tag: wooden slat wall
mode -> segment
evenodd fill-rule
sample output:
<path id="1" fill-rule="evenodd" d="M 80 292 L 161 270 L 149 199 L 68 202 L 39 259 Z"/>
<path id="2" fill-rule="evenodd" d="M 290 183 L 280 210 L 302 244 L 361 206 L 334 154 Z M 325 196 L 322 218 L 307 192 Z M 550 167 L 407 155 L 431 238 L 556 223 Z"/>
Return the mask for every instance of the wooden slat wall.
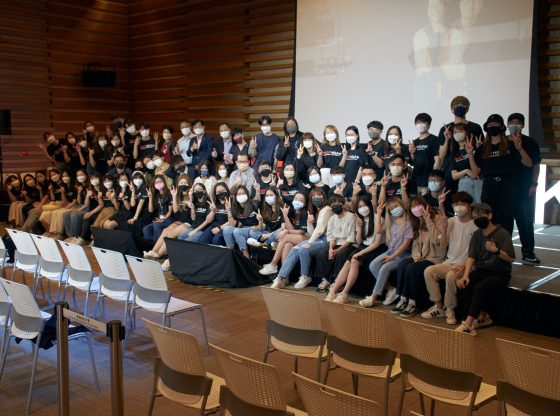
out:
<path id="1" fill-rule="evenodd" d="M 295 0 L 282 2 L 266 0 L 235 0 L 220 2 L 209 0 L 187 2 L 179 0 L 130 0 L 131 87 L 132 115 L 137 122 L 148 121 L 157 129 L 167 122 L 177 127 L 180 121 L 201 118 L 206 121 L 207 130 L 216 134 L 218 124 L 222 121 L 243 127 L 249 135 L 257 132 L 256 118 L 268 113 L 275 121 L 275 129 L 278 133 L 284 119 L 288 114 L 295 40 Z"/>

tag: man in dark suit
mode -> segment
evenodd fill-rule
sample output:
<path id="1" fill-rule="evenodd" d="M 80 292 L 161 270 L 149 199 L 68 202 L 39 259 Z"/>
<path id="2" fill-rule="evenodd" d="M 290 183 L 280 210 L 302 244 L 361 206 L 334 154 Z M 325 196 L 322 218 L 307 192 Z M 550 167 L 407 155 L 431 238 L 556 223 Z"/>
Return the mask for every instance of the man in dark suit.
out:
<path id="1" fill-rule="evenodd" d="M 215 172 L 215 165 L 214 160 L 218 158 L 218 151 L 219 147 L 215 139 L 210 135 L 205 132 L 205 123 L 201 120 L 197 119 L 192 122 L 193 132 L 196 136 L 191 138 L 187 152 L 187 156 L 192 157 L 192 162 L 188 170 L 189 176 L 193 179 L 200 175 L 198 173 L 201 162 L 207 161 L 209 164 L 209 172 L 212 176 Z"/>

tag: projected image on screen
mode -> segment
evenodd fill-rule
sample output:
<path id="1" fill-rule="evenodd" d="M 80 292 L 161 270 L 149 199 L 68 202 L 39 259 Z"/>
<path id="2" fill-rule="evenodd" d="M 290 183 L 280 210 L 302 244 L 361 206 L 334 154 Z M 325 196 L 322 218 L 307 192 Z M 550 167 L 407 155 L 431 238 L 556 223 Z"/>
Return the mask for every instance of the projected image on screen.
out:
<path id="1" fill-rule="evenodd" d="M 489 114 L 497 112 L 506 116 L 512 112 L 528 112 L 528 102 L 533 1 L 526 0 L 306 0 L 298 2 L 296 61 L 296 114 L 303 128 L 318 134 L 327 123 L 335 123 L 340 129 L 355 123 L 363 131 L 362 142 L 366 141 L 365 125 L 373 119 L 382 120 L 386 125 L 400 124 L 407 140 L 416 137 L 413 120 L 417 112 L 429 112 L 433 118 L 433 131 L 451 119 L 449 104 L 453 96 L 466 95 L 472 103 L 469 119 L 482 123 Z"/>

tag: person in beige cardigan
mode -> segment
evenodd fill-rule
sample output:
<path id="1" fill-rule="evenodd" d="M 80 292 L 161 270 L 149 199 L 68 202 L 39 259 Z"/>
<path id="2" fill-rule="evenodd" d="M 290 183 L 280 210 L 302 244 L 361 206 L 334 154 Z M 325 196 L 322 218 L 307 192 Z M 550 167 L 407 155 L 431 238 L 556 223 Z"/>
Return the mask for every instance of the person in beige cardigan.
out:
<path id="1" fill-rule="evenodd" d="M 391 313 L 398 314 L 402 317 L 410 317 L 416 315 L 416 302 L 419 286 L 424 283 L 424 270 L 428 267 L 442 262 L 445 255 L 445 249 L 440 246 L 438 238 L 441 233 L 435 221 L 435 213 L 430 213 L 426 200 L 420 196 L 415 196 L 411 202 L 411 211 L 413 220 L 414 238 L 412 244 L 411 256 L 400 263 L 397 272 L 397 292 L 400 296 L 400 299 L 396 306 L 392 309 Z"/>

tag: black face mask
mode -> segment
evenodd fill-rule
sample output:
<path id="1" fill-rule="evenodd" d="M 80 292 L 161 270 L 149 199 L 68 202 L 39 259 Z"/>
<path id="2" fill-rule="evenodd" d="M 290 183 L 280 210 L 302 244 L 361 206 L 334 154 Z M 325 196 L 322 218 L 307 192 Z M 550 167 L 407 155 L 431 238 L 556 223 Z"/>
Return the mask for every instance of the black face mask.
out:
<path id="1" fill-rule="evenodd" d="M 175 169 L 174 167 L 175 171 L 179 172 L 180 171 L 184 171 L 184 170 L 186 166 L 187 165 L 178 165 L 180 166 L 176 166 Z"/>
<path id="2" fill-rule="evenodd" d="M 497 136 L 499 135 L 501 131 L 501 127 L 497 126 L 491 126 L 493 127 L 488 127 L 487 131 L 490 136 Z"/>
<path id="3" fill-rule="evenodd" d="M 193 193 L 193 195 L 196 199 L 200 199 L 204 196 L 204 192 L 200 191 L 197 191 Z"/>
<path id="4" fill-rule="evenodd" d="M 226 192 L 219 192 L 221 193 L 217 193 L 216 196 L 219 199 L 224 199 L 228 198 L 229 194 Z"/>
<path id="5" fill-rule="evenodd" d="M 466 115 L 467 111 L 466 107 L 462 106 L 456 106 L 453 111 L 455 116 L 463 118 L 461 117 L 464 117 Z"/>
<path id="6" fill-rule="evenodd" d="M 336 215 L 342 213 L 343 209 L 342 205 L 338 204 L 336 204 L 331 206 L 332 212 Z"/>
<path id="7" fill-rule="evenodd" d="M 473 221 L 476 226 L 481 229 L 486 229 L 489 225 L 490 222 L 488 218 L 484 217 L 477 217 Z"/>
<path id="8" fill-rule="evenodd" d="M 312 203 L 315 207 L 319 208 L 322 204 L 323 202 L 323 198 L 321 197 L 315 197 L 313 198 L 312 199 Z"/>
<path id="9" fill-rule="evenodd" d="M 178 187 L 178 191 L 182 192 L 186 192 L 188 190 L 188 186 L 186 185 L 179 185 Z"/>
<path id="10" fill-rule="evenodd" d="M 264 169 L 260 171 L 260 175 L 264 177 L 268 177 L 271 173 L 272 172 L 271 169 Z"/>
<path id="11" fill-rule="evenodd" d="M 115 167 L 118 169 L 123 169 L 125 166 L 125 164 L 123 163 L 115 163 Z"/>

